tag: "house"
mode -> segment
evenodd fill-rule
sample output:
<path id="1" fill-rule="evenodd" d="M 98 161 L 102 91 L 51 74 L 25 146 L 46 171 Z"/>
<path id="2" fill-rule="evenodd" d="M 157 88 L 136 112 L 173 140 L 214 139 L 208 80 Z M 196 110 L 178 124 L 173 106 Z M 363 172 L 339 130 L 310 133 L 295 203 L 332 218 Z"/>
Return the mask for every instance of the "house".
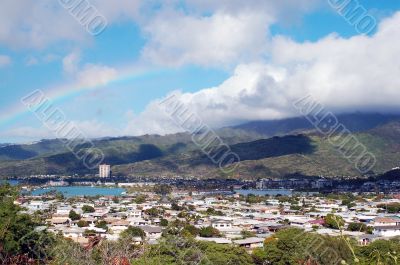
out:
<path id="1" fill-rule="evenodd" d="M 85 217 L 87 218 L 83 218 L 80 220 L 87 222 L 89 226 L 94 226 L 96 222 L 96 219 L 92 217 Z"/>
<path id="2" fill-rule="evenodd" d="M 325 225 L 325 220 L 323 219 L 315 219 L 317 220 L 312 220 L 307 222 L 312 226 L 310 227 L 316 226 L 321 227 Z"/>
<path id="3" fill-rule="evenodd" d="M 146 234 L 146 236 L 147 238 L 156 239 L 160 238 L 162 234 L 162 230 L 161 227 L 155 226 L 146 226 L 148 225 L 140 227 Z"/>
<path id="4" fill-rule="evenodd" d="M 149 225 L 152 223 L 148 220 L 147 220 L 140 218 L 129 218 L 125 220 L 129 221 L 130 225 L 133 226 L 142 226 Z"/>
<path id="5" fill-rule="evenodd" d="M 138 218 L 142 217 L 142 211 L 137 209 L 131 209 L 133 210 L 128 210 L 128 216 L 131 217 Z"/>
<path id="6" fill-rule="evenodd" d="M 125 230 L 129 227 L 130 223 L 129 221 L 124 220 L 120 220 L 112 223 L 110 228 L 113 232 L 118 234 Z"/>
<path id="7" fill-rule="evenodd" d="M 68 215 L 71 210 L 73 210 L 73 208 L 69 205 L 61 205 L 57 207 L 56 214 L 63 215 Z M 75 212 L 80 213 L 80 211 L 76 209 L 75 210 L 74 208 Z"/>
<path id="8" fill-rule="evenodd" d="M 71 238 L 76 238 L 83 237 L 83 234 L 85 230 L 84 228 L 75 227 L 73 228 L 65 227 L 67 228 L 62 228 L 60 231 L 63 233 L 64 237 Z"/>
<path id="9" fill-rule="evenodd" d="M 219 229 L 224 228 L 222 229 L 227 228 L 232 228 L 232 223 L 231 221 L 221 220 L 213 220 L 211 226 L 214 228 Z"/>
<path id="10" fill-rule="evenodd" d="M 374 235 L 384 237 L 391 237 L 400 236 L 400 225 L 395 225 L 397 226 L 375 226 L 373 232 Z"/>
<path id="11" fill-rule="evenodd" d="M 249 248 L 247 249 L 252 249 L 256 248 L 263 247 L 264 239 L 262 238 L 254 237 L 250 237 L 250 238 L 239 240 L 234 240 L 233 243 L 242 247 Z"/>
<path id="12" fill-rule="evenodd" d="M 378 217 L 374 219 L 374 226 L 396 226 L 400 225 L 400 219 L 396 217 Z"/>
<path id="13" fill-rule="evenodd" d="M 41 211 L 46 210 L 50 208 L 50 205 L 48 203 L 40 201 L 32 201 L 25 205 L 23 205 L 23 206 L 28 209 L 29 212 Z"/>

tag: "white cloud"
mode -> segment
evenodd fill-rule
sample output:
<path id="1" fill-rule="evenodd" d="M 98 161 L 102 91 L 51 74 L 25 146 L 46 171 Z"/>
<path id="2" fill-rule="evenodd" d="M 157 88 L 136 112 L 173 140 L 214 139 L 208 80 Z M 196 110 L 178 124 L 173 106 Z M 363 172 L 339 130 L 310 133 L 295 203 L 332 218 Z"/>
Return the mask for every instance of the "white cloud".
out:
<path id="1" fill-rule="evenodd" d="M 77 81 L 80 87 L 81 86 L 90 87 L 94 87 L 100 85 L 105 85 L 109 82 L 116 78 L 118 74 L 117 70 L 111 67 L 103 65 L 90 64 L 86 64 L 77 74 Z"/>
<path id="2" fill-rule="evenodd" d="M 301 44 L 282 38 L 276 39 L 273 51 L 273 63 L 277 65 L 284 65 L 291 72 L 286 82 L 286 89 L 303 93 L 309 93 L 327 106 L 336 109 L 373 109 L 395 108 L 398 104 L 396 99 L 400 98 L 400 62 L 395 59 L 400 51 L 400 30 L 397 26 L 400 22 L 400 12 L 392 17 L 383 21 L 379 26 L 378 31 L 373 37 L 357 36 L 347 39 L 332 35 L 317 42 Z"/>
<path id="3" fill-rule="evenodd" d="M 93 6 L 105 17 L 109 25 L 117 22 L 129 20 L 139 24 L 148 41 L 143 50 L 143 57 L 155 63 L 170 66 L 177 66 L 185 64 L 216 65 L 223 65 L 241 63 L 250 61 L 265 53 L 269 37 L 269 27 L 278 20 L 289 21 L 312 9 L 320 0 L 279 1 L 269 0 L 229 1 L 189 0 L 179 3 L 175 0 L 169 1 L 117 0 L 112 1 L 94 0 L 72 0 L 73 3 L 83 2 Z M 90 41 L 92 37 L 70 12 L 62 7 L 59 1 L 45 0 L 34 2 L 27 0 L 4 0 L 0 12 L 0 43 L 16 48 L 45 48 L 49 45 L 62 41 L 70 41 L 81 44 Z M 184 12 L 182 6 L 186 7 Z"/>
<path id="4" fill-rule="evenodd" d="M 259 63 L 243 64 L 238 66 L 231 77 L 217 87 L 204 89 L 194 93 L 186 93 L 180 94 L 180 100 L 201 117 L 206 124 L 213 127 L 217 127 L 252 120 L 281 118 L 301 115 L 293 107 L 293 102 L 309 94 L 321 103 L 328 109 L 336 111 L 378 110 L 397 109 L 400 96 L 400 62 L 396 59 L 400 53 L 400 12 L 392 17 L 383 21 L 380 25 L 377 33 L 371 37 L 365 36 L 357 36 L 347 39 L 332 35 L 313 43 L 297 43 L 289 39 L 280 37 L 275 39 L 272 44 L 272 60 L 268 63 Z M 172 126 L 170 121 L 158 107 L 156 102 L 151 102 L 145 111 L 132 119 L 131 124 L 128 128 L 135 134 L 145 133 L 171 133 L 179 130 L 176 126 Z"/>
<path id="5" fill-rule="evenodd" d="M 109 66 L 98 64 L 92 64 L 88 63 L 81 66 L 80 64 L 81 58 L 80 51 L 74 50 L 63 58 L 62 62 L 63 66 L 63 71 L 67 74 L 73 77 L 75 81 L 75 86 L 80 88 L 83 87 L 94 87 L 104 85 L 116 78 L 118 74 L 118 70 Z"/>
<path id="6" fill-rule="evenodd" d="M 8 65 L 11 64 L 11 58 L 9 56 L 3 55 L 0 54 L 0 68 Z"/>
<path id="7" fill-rule="evenodd" d="M 267 26 L 269 18 L 255 13 L 245 13 L 234 16 L 230 14 L 221 12 L 216 13 L 209 17 L 199 17 L 189 16 L 172 11 L 162 13 L 144 27 L 144 30 L 149 37 L 149 41 L 143 51 L 144 58 L 158 64 L 177 66 L 185 64 L 216 65 L 222 65 L 238 61 L 249 60 L 257 58 L 265 51 L 268 27 Z"/>
<path id="8" fill-rule="evenodd" d="M 123 131 L 122 135 L 136 135 L 134 136 L 149 134 L 156 134 L 163 135 L 182 131 L 182 129 L 171 120 L 163 111 L 159 106 L 159 102 L 160 101 L 156 100 L 147 105 L 146 109 L 140 114 L 136 115 L 130 112 L 128 115 L 129 120 L 126 127 Z"/>
<path id="9" fill-rule="evenodd" d="M 3 0 L 0 12 L 0 42 L 11 47 L 24 47 L 42 48 L 51 43 L 61 40 L 83 41 L 87 38 L 84 29 L 74 20 L 72 16 L 61 7 L 57 1 L 43 0 L 45 1 L 37 1 L 21 0 L 17 1 L 11 0 Z"/>
<path id="10" fill-rule="evenodd" d="M 0 13 L 0 43 L 15 48 L 45 48 L 48 44 L 53 44 L 59 41 L 87 42 L 92 37 L 81 24 L 69 13 L 70 11 L 63 8 L 59 1 L 49 0 L 36 1 L 26 0 L 3 0 L 1 4 Z M 73 3 L 83 2 L 81 3 L 88 3 L 95 7 L 106 19 L 110 23 L 126 18 L 133 18 L 137 15 L 141 0 L 115 0 L 111 1 L 93 0 L 77 0 Z"/>
<path id="11" fill-rule="evenodd" d="M 78 71 L 79 63 L 81 58 L 80 53 L 79 51 L 73 51 L 63 58 L 62 62 L 63 66 L 63 71 L 68 74 L 72 74 L 77 72 Z"/>
<path id="12" fill-rule="evenodd" d="M 285 15 L 285 19 L 299 16 L 316 5 L 318 0 L 308 1 L 304 0 L 298 1 L 262 1 L 258 0 L 242 1 L 214 1 L 186 0 L 187 10 L 183 11 L 166 7 L 149 20 L 142 24 L 142 29 L 148 38 L 148 42 L 143 50 L 143 57 L 157 64 L 172 66 L 178 66 L 186 64 L 197 64 L 205 66 L 224 66 L 232 64 L 248 62 L 260 57 L 266 53 L 269 41 L 269 27 Z"/>

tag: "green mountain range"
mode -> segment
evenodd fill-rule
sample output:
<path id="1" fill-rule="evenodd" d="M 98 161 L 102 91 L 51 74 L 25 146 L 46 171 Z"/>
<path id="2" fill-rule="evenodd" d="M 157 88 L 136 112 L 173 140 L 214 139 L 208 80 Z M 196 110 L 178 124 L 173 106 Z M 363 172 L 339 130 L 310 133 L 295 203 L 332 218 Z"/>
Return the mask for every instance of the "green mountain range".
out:
<path id="1" fill-rule="evenodd" d="M 96 148 L 101 149 L 105 155 L 105 163 L 111 164 L 114 175 L 143 176 L 194 176 L 211 178 L 218 177 L 233 177 L 251 179 L 262 177 L 282 177 L 289 174 L 298 173 L 306 175 L 347 176 L 361 176 L 353 163 L 346 160 L 336 148 L 329 143 L 327 137 L 318 133 L 305 118 L 291 118 L 282 120 L 266 121 L 256 121 L 236 126 L 219 129 L 215 131 L 240 159 L 236 169 L 230 173 L 224 173 L 193 143 L 191 135 L 187 133 L 182 133 L 163 136 L 155 135 L 146 135 L 138 137 L 125 137 L 96 139 L 92 140 Z M 97 170 L 89 170 L 66 148 L 62 139 L 52 139 L 29 144 L 7 145 L 0 145 L 0 176 L 20 176 L 44 174 L 95 174 Z M 377 174 L 387 171 L 400 165 L 400 116 L 396 115 L 354 113 L 338 115 L 338 120 L 353 133 L 356 137 L 376 158 L 376 163 L 369 174 Z M 86 149 L 85 145 L 77 146 L 81 149 Z"/>

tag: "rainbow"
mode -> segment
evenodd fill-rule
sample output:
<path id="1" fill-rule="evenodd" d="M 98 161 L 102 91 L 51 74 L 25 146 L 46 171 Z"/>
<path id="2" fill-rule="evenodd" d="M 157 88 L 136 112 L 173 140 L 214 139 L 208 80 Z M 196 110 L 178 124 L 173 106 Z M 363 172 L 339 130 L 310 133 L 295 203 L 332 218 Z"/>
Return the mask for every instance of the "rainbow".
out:
<path id="1" fill-rule="evenodd" d="M 167 70 L 156 69 L 151 71 L 146 71 L 143 69 L 130 68 L 123 70 L 119 70 L 118 73 L 105 81 L 90 85 L 84 85 L 77 83 L 66 85 L 53 87 L 49 89 L 42 89 L 47 98 L 51 99 L 53 103 L 62 103 L 81 94 L 98 89 L 100 89 L 115 85 L 124 84 L 124 83 L 151 77 Z M 31 113 L 29 109 L 21 102 L 18 102 L 2 111 L 5 114 L 0 114 L 0 127 L 9 125 L 23 118 Z"/>

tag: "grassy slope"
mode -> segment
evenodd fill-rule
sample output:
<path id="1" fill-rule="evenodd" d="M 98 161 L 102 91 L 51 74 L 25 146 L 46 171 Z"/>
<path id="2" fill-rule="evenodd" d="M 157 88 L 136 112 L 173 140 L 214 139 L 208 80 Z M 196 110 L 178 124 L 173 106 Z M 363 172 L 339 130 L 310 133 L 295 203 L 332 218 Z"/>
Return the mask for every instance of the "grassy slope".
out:
<path id="1" fill-rule="evenodd" d="M 277 156 L 264 157 L 257 160 L 242 159 L 235 171 L 229 176 L 234 177 L 250 178 L 283 176 L 289 173 L 301 173 L 307 175 L 326 175 L 330 176 L 343 175 L 357 176 L 360 173 L 355 169 L 354 164 L 348 161 L 323 137 L 313 135 L 309 137 L 314 148 L 313 152 L 286 154 L 281 154 L 278 152 Z M 159 159 L 114 167 L 114 172 L 126 174 L 141 175 L 170 175 L 173 173 L 185 175 L 200 175 L 210 177 L 220 177 L 224 176 L 218 168 L 209 161 L 202 163 L 193 165 L 192 161 L 197 157 L 202 157 L 201 152 L 188 155 L 170 156 Z M 382 173 L 398 165 L 400 160 L 399 138 L 394 137 L 390 139 L 381 137 L 379 134 L 373 132 L 369 133 L 362 133 L 356 134 L 357 138 L 366 146 L 368 151 L 372 153 L 377 157 L 377 161 L 376 166 L 372 169 L 377 173 Z M 253 149 L 254 154 L 263 151 Z"/>
<path id="2" fill-rule="evenodd" d="M 230 144 L 233 151 L 237 153 L 242 160 L 235 171 L 228 176 L 232 177 L 255 178 L 259 177 L 278 176 L 297 172 L 308 175 L 359 175 L 353 165 L 340 155 L 326 139 L 310 132 L 307 137 L 296 137 L 292 136 L 280 138 L 277 137 L 249 142 L 260 137 L 256 134 L 226 129 L 219 132 L 226 142 Z M 196 148 L 188 134 L 164 136 L 151 136 L 116 138 L 103 139 L 94 141 L 96 147 L 100 148 L 106 155 L 106 162 L 116 165 L 112 168 L 115 173 L 135 175 L 192 175 L 210 177 L 226 177 L 207 157 Z M 2 150 L 3 157 L 0 156 L 0 175 L 6 176 L 40 174 L 90 173 L 81 163 L 58 142 L 54 140 L 32 145 L 13 147 L 17 151 L 0 148 L 0 155 Z M 366 145 L 367 149 L 377 157 L 377 162 L 374 172 L 381 173 L 399 165 L 400 157 L 400 123 L 392 123 L 365 132 L 356 134 L 358 139 Z M 29 158 L 29 152 L 34 152 L 39 155 Z M 28 155 L 28 159 L 22 160 L 16 158 Z M 19 152 L 21 148 L 24 152 Z"/>

